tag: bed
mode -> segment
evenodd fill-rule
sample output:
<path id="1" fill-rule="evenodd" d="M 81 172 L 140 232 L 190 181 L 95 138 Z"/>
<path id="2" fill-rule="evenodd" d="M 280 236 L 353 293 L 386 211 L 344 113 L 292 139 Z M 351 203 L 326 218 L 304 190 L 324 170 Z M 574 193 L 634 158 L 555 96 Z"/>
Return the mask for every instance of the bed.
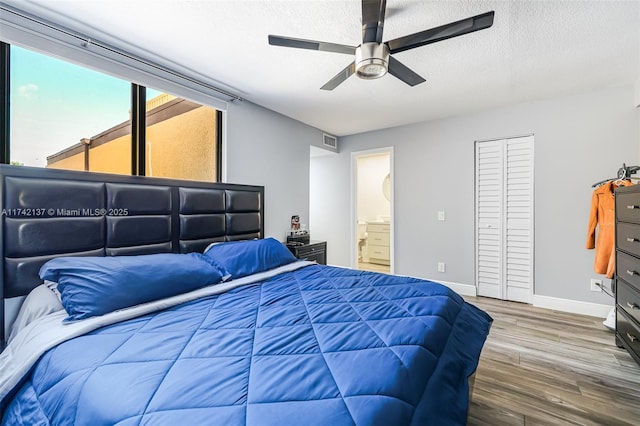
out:
<path id="1" fill-rule="evenodd" d="M 390 425 L 465 424 L 469 397 L 469 383 L 491 324 L 491 318 L 445 286 L 420 279 L 326 266 L 294 258 L 284 245 L 264 235 L 264 189 L 258 186 L 205 183 L 0 166 L 3 214 L 2 273 L 7 322 L 14 327 L 8 347 L 0 354 L 0 390 L 3 424 L 136 425 L 188 424 L 258 425 L 325 424 Z M 25 306 L 49 301 L 29 322 L 22 319 Z"/>

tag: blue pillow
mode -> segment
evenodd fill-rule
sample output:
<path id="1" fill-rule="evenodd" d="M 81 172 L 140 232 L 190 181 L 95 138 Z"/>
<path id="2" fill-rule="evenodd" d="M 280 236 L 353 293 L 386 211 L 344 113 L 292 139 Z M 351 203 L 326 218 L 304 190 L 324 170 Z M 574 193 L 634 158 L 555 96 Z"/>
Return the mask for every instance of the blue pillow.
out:
<path id="1" fill-rule="evenodd" d="M 235 279 L 261 272 L 281 266 L 298 260 L 289 250 L 285 245 L 273 238 L 229 242 L 213 244 L 206 249 L 204 253 L 205 257 L 211 260 L 213 264 L 220 268 L 224 276 L 228 275 L 231 279 Z"/>
<path id="2" fill-rule="evenodd" d="M 222 273 L 199 253 L 187 254 L 162 254 L 108 257 L 64 257 L 52 259 L 44 264 L 40 270 L 40 277 L 44 280 L 57 282 L 62 304 L 69 315 L 64 322 L 68 322 L 105 314 L 116 310 L 191 291 L 221 281 Z"/>

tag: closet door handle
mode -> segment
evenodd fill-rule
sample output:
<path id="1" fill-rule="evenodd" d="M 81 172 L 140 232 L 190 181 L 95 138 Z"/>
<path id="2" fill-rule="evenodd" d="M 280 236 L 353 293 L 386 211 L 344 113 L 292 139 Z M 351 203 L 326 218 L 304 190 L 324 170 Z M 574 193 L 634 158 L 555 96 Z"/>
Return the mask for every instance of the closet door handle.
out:
<path id="1" fill-rule="evenodd" d="M 625 239 L 629 242 L 636 242 L 640 241 L 640 240 L 639 240 L 635 238 L 627 238 Z"/>
<path id="2" fill-rule="evenodd" d="M 639 207 L 636 205 L 627 205 L 627 209 L 634 210 L 632 209 L 636 209 Z"/>
<path id="3" fill-rule="evenodd" d="M 628 302 L 626 303 L 629 308 L 633 310 L 634 309 L 640 309 L 640 307 L 634 303 Z"/>
<path id="4" fill-rule="evenodd" d="M 626 333 L 627 336 L 630 341 L 630 342 L 634 342 L 638 340 L 638 338 L 633 335 L 629 334 L 631 333 Z"/>
<path id="5" fill-rule="evenodd" d="M 637 273 L 635 271 L 627 270 L 626 269 L 626 273 L 631 276 L 633 276 Z"/>

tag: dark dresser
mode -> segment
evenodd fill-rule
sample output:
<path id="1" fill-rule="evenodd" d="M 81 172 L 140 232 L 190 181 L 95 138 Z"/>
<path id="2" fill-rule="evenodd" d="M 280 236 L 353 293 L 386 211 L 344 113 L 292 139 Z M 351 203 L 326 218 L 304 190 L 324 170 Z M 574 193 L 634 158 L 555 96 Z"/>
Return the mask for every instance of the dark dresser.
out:
<path id="1" fill-rule="evenodd" d="M 615 289 L 616 311 L 616 344 L 620 347 L 624 347 L 640 365 L 640 185 L 618 188 L 615 193 L 616 229 L 616 266 Z"/>
<path id="2" fill-rule="evenodd" d="M 293 245 L 289 243 L 286 245 L 289 249 L 297 258 L 311 261 L 315 261 L 319 264 L 326 265 L 326 241 L 312 241 L 308 242 L 310 243 Z"/>

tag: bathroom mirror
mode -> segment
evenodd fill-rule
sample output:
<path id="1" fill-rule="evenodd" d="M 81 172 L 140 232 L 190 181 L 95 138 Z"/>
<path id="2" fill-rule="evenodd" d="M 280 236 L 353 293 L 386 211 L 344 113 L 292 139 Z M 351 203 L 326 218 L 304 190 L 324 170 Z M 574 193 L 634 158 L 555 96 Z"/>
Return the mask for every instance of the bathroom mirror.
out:
<path id="1" fill-rule="evenodd" d="M 390 174 L 387 174 L 382 183 L 382 189 L 384 197 L 389 201 L 390 201 Z"/>

